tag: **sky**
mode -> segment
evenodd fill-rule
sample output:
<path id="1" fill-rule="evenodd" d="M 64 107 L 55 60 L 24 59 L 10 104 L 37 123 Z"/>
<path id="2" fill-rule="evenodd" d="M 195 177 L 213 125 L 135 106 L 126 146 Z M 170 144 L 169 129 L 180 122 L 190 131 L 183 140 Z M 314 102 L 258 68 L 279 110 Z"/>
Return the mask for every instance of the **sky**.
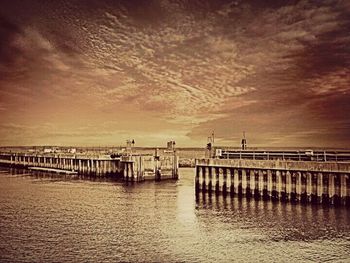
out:
<path id="1" fill-rule="evenodd" d="M 208 136 L 214 131 L 216 145 L 239 146 L 243 131 L 246 132 L 248 146 L 265 147 L 350 147 L 350 1 L 293 1 L 161 0 L 88 0 L 84 1 L 64 0 L 1 0 L 0 5 L 0 145 L 60 145 L 103 146 L 124 145 L 127 139 L 134 139 L 137 146 L 165 146 L 167 141 L 175 140 L 178 146 L 205 146 Z"/>

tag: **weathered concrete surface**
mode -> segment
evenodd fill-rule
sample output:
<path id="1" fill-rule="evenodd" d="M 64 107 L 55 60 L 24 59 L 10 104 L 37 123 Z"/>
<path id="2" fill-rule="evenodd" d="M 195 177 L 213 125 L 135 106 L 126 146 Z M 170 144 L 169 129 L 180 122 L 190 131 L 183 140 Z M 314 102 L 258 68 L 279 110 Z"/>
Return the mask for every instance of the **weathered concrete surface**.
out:
<path id="1" fill-rule="evenodd" d="M 294 161 L 272 160 L 250 160 L 228 159 L 196 159 L 196 166 L 202 166 L 225 167 L 245 168 L 260 169 L 286 170 L 303 171 L 311 171 L 334 172 L 350 172 L 350 162 L 325 162 L 303 161 Z"/>
<path id="2" fill-rule="evenodd" d="M 269 199 L 296 202 L 307 202 L 340 205 L 350 205 L 350 163 L 330 162 L 294 161 L 264 160 L 201 159 L 196 161 L 196 168 L 195 187 L 196 193 L 204 192 L 227 195 L 228 192 L 232 196 L 244 196 L 251 198 L 268 200 Z"/>
<path id="3" fill-rule="evenodd" d="M 9 166 L 26 168 L 31 167 L 36 167 L 49 169 L 66 170 L 77 172 L 81 174 L 100 176 L 107 176 L 120 177 L 127 181 L 137 182 L 147 180 L 176 179 L 178 178 L 178 157 L 174 154 L 167 156 L 160 156 L 156 157 L 151 155 L 140 155 L 124 156 L 116 158 L 111 158 L 111 156 L 105 155 L 100 156 L 96 155 L 55 154 L 34 154 L 36 155 L 25 153 L 0 153 L 0 164 Z"/>

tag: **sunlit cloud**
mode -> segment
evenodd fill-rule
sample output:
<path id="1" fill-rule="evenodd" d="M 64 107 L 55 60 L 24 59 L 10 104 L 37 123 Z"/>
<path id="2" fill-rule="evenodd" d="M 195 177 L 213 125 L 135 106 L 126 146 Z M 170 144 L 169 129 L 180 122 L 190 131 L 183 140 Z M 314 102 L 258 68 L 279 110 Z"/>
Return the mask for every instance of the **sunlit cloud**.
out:
<path id="1" fill-rule="evenodd" d="M 123 143 L 130 134 L 146 145 L 158 144 L 171 138 L 185 145 L 201 145 L 211 131 L 215 129 L 220 143 L 231 144 L 245 130 L 255 145 L 321 145 L 328 146 L 350 144 L 344 135 L 349 133 L 349 53 L 350 39 L 348 35 L 350 6 L 342 0 L 317 3 L 311 1 L 262 3 L 258 1 L 137 1 L 91 1 L 83 5 L 78 2 L 57 1 L 53 2 L 27 1 L 23 6 L 17 0 L 4 2 L 0 15 L 0 109 L 1 115 L 0 144 L 62 144 L 66 141 L 72 144 L 107 144 Z M 27 127 L 21 130 L 25 136 L 12 132 L 6 124 Z M 54 130 L 45 125 L 53 122 Z"/>

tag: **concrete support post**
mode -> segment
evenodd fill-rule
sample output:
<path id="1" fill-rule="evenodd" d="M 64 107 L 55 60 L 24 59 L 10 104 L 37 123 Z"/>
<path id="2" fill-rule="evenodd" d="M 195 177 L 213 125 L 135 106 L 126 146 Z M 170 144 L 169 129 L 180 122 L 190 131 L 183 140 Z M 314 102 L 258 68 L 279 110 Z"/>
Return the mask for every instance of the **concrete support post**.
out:
<path id="1" fill-rule="evenodd" d="M 249 198 L 250 198 L 252 194 L 251 193 L 252 186 L 251 181 L 251 171 L 250 169 L 246 169 L 245 171 L 246 177 L 246 183 L 247 181 L 246 189 L 245 194 L 246 192 L 246 197 Z"/>
<path id="2" fill-rule="evenodd" d="M 330 173 L 329 176 L 329 180 L 328 189 L 330 190 L 328 190 L 330 201 L 333 205 L 334 203 L 335 187 L 334 188 L 335 184 L 335 180 L 334 180 L 335 175 L 332 173 Z"/>
<path id="3" fill-rule="evenodd" d="M 329 197 L 329 186 L 328 188 L 329 182 L 329 174 L 325 173 L 322 173 L 322 179 L 323 179 L 322 183 L 323 187 L 322 196 L 322 203 L 324 203 L 328 204 L 330 200 Z"/>
<path id="4" fill-rule="evenodd" d="M 317 203 L 317 173 L 313 172 L 311 172 L 311 193 L 310 202 L 315 203 Z"/>
<path id="5" fill-rule="evenodd" d="M 345 202 L 347 206 L 350 206 L 350 174 L 347 174 L 343 177 L 345 177 L 345 185 L 346 189 L 345 194 Z"/>
<path id="6" fill-rule="evenodd" d="M 214 169 L 215 171 L 215 194 L 218 195 L 220 191 L 220 183 L 219 179 L 220 177 L 219 168 L 215 167 Z"/>
<path id="7" fill-rule="evenodd" d="M 123 176 L 123 180 L 127 182 L 128 182 L 128 163 L 126 162 L 124 163 Z"/>
<path id="8" fill-rule="evenodd" d="M 264 177 L 263 172 L 262 170 L 258 170 L 258 182 L 259 196 L 263 196 L 264 184 Z"/>
<path id="9" fill-rule="evenodd" d="M 103 166 L 102 173 L 104 176 L 107 174 L 107 161 L 105 160 L 102 161 Z M 139 170 L 140 173 L 138 175 L 138 181 L 141 177 L 141 169 L 142 171 L 141 166 L 141 158 L 139 163 L 140 167 L 139 165 L 140 168 L 140 172 Z M 174 176 L 173 177 L 174 179 Z"/>
<path id="10" fill-rule="evenodd" d="M 311 172 L 307 172 L 306 175 L 307 176 L 306 181 L 306 187 L 307 197 L 307 201 L 311 201 L 312 191 L 312 174 Z"/>
<path id="11" fill-rule="evenodd" d="M 289 173 L 291 173 L 291 185 L 290 200 L 294 202 L 298 201 L 297 200 L 296 186 L 297 182 L 297 173 L 293 171 Z"/>
<path id="12" fill-rule="evenodd" d="M 91 163 L 90 165 L 91 160 L 89 159 L 87 159 L 87 171 L 86 171 L 89 175 L 91 172 Z"/>
<path id="13" fill-rule="evenodd" d="M 346 180 L 347 178 L 347 174 L 342 174 L 340 175 L 340 179 L 341 183 L 340 181 L 341 187 L 340 185 L 341 191 L 341 200 L 342 204 L 346 204 L 347 188 Z"/>
<path id="14" fill-rule="evenodd" d="M 219 174 L 220 190 L 223 194 L 223 196 L 226 196 L 227 193 L 226 188 L 227 183 L 226 168 L 220 168 L 219 170 Z"/>
<path id="15" fill-rule="evenodd" d="M 287 172 L 285 171 L 281 171 L 281 187 L 280 198 L 282 201 L 286 201 L 288 200 L 287 189 Z"/>
<path id="16" fill-rule="evenodd" d="M 203 171 L 205 174 L 205 191 L 210 191 L 212 186 L 210 183 L 211 179 L 209 173 L 209 169 L 203 169 Z"/>
<path id="17" fill-rule="evenodd" d="M 238 185 L 237 192 L 239 197 L 242 197 L 243 193 L 242 177 L 242 169 L 237 169 L 238 179 Z"/>
<path id="18" fill-rule="evenodd" d="M 206 185 L 205 178 L 206 168 L 204 167 L 200 167 L 199 172 L 198 170 L 199 174 L 198 176 L 199 176 L 198 180 L 199 178 L 199 189 L 203 191 L 205 191 Z"/>
<path id="19" fill-rule="evenodd" d="M 206 172 L 208 173 L 209 177 L 208 188 L 207 186 L 208 190 L 208 192 L 211 196 L 212 192 L 215 192 L 215 186 L 216 180 L 215 175 L 215 171 L 213 167 L 210 166 L 205 169 L 207 169 Z"/>
<path id="20" fill-rule="evenodd" d="M 334 194 L 333 203 L 336 205 L 340 205 L 341 203 L 341 174 L 339 173 L 335 173 L 334 176 Z"/>
<path id="21" fill-rule="evenodd" d="M 286 192 L 287 200 L 290 200 L 291 199 L 292 187 L 292 175 L 290 171 L 287 171 L 286 174 Z"/>
<path id="22" fill-rule="evenodd" d="M 238 194 L 239 196 L 239 176 L 238 171 L 237 169 L 233 169 L 234 179 L 233 177 L 234 187 L 234 193 Z"/>
<path id="23" fill-rule="evenodd" d="M 245 195 L 246 195 L 247 185 L 247 169 L 241 169 L 242 171 L 242 194 Z"/>
<path id="24" fill-rule="evenodd" d="M 91 159 L 91 172 L 92 174 L 96 174 L 96 169 L 95 160 L 93 159 Z M 130 171 L 129 173 L 130 166 L 128 164 L 128 178 L 131 178 L 129 177 L 130 173 L 129 175 Z"/>
<path id="25" fill-rule="evenodd" d="M 111 172 L 111 161 L 109 160 L 107 161 L 106 162 L 106 174 L 110 174 Z M 140 164 L 142 165 L 142 160 L 140 160 Z"/>
<path id="26" fill-rule="evenodd" d="M 135 182 L 136 180 L 136 175 L 134 167 L 136 163 L 134 162 L 136 161 L 130 163 L 130 178 L 132 178 L 132 182 Z M 97 164 L 96 169 L 98 175 L 100 173 L 99 169 L 100 170 L 99 164 L 100 165 L 98 160 L 96 160 L 96 166 Z"/>
<path id="27" fill-rule="evenodd" d="M 227 180 L 226 178 L 227 188 L 227 192 L 230 193 L 231 191 L 231 185 L 232 183 L 230 170 L 229 168 L 225 168 L 226 174 Z"/>
<path id="28" fill-rule="evenodd" d="M 256 170 L 255 168 L 254 173 L 254 197 L 255 199 L 259 199 L 260 198 L 259 187 L 259 170 Z"/>
<path id="29" fill-rule="evenodd" d="M 262 195 L 264 200 L 268 200 L 269 199 L 268 188 L 268 177 L 267 170 L 263 170 L 262 173 L 263 180 L 263 184 Z"/>
<path id="30" fill-rule="evenodd" d="M 127 167 L 126 172 L 127 170 L 127 181 L 131 181 L 132 180 L 131 171 L 131 163 L 127 162 L 129 163 L 126 163 Z M 92 160 L 92 173 L 96 174 L 95 173 L 95 167 L 94 160 Z M 158 181 L 160 179 L 159 177 Z"/>
<path id="31" fill-rule="evenodd" d="M 277 172 L 276 170 L 276 187 L 277 197 L 280 201 L 282 198 L 283 184 L 282 171 L 278 170 Z"/>
<path id="32" fill-rule="evenodd" d="M 81 159 L 81 171 L 84 175 L 86 172 L 87 164 L 85 159 Z"/>
<path id="33" fill-rule="evenodd" d="M 200 191 L 200 185 L 199 180 L 200 174 L 203 168 L 200 166 L 196 166 L 195 182 L 195 194 L 197 195 Z"/>
<path id="34" fill-rule="evenodd" d="M 277 171 L 275 170 L 271 170 L 271 177 L 272 183 L 271 196 L 272 200 L 276 200 L 278 199 L 277 184 L 278 180 L 277 175 Z"/>
<path id="35" fill-rule="evenodd" d="M 274 186 L 272 174 L 272 170 L 267 170 L 267 193 L 269 197 L 272 197 L 273 186 Z"/>
<path id="36" fill-rule="evenodd" d="M 97 158 L 97 160 L 95 160 L 95 171 L 96 175 L 98 175 L 99 177 L 100 173 L 100 162 Z M 135 177 L 134 179 L 134 174 L 131 174 L 131 177 L 134 182 Z M 131 167 L 133 167 L 133 164 L 130 164 Z"/>
<path id="37" fill-rule="evenodd" d="M 296 188 L 296 199 L 299 201 L 301 201 L 302 193 L 302 182 L 303 184 L 302 180 L 303 174 L 302 172 L 296 172 L 296 184 L 295 182 Z"/>
<path id="38" fill-rule="evenodd" d="M 323 186 L 323 174 L 319 172 L 317 174 L 316 172 L 317 178 L 317 202 L 320 203 L 322 202 L 323 194 L 324 187 Z"/>
<path id="39" fill-rule="evenodd" d="M 231 197 L 233 197 L 235 193 L 235 187 L 234 183 L 235 179 L 234 170 L 235 169 L 229 168 L 229 175 L 231 179 L 230 194 Z"/>

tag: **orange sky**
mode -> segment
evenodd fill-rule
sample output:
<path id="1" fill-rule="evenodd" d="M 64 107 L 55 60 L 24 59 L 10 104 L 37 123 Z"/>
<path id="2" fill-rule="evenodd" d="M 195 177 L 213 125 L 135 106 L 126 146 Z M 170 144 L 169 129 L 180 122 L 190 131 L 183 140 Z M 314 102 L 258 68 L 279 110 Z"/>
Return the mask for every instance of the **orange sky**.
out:
<path id="1" fill-rule="evenodd" d="M 350 75 L 350 39 L 348 35 L 350 7 L 349 1 L 331 1 L 317 4 L 313 1 L 238 1 L 159 1 L 126 1 L 90 0 L 83 3 L 78 1 L 5 1 L 1 2 L 0 19 L 0 145 L 75 145 L 102 146 L 123 145 L 127 139 L 135 139 L 137 146 L 162 146 L 169 140 L 175 140 L 179 146 L 203 146 L 211 132 L 215 130 L 217 144 L 239 146 L 242 130 L 247 132 L 248 145 L 260 146 L 350 147 L 350 97 L 349 93 Z"/>

